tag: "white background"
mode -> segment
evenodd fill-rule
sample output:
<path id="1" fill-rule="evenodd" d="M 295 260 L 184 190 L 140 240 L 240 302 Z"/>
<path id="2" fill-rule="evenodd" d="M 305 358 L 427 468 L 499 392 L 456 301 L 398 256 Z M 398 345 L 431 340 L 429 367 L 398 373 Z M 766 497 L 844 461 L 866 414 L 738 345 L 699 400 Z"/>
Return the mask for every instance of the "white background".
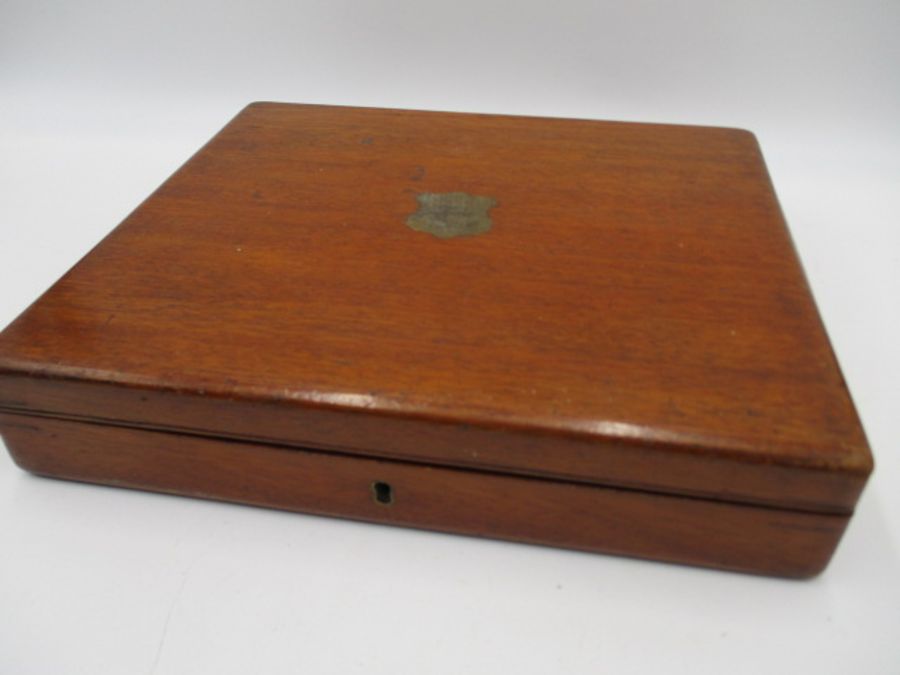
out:
<path id="1" fill-rule="evenodd" d="M 412 531 L 46 480 L 25 475 L 0 454 L 0 673 L 11 673 L 494 673 L 900 673 L 900 121 L 900 2 L 499 2 L 492 0 L 297 1 L 66 2 L 0 0 L 0 324 L 7 324 L 246 103 L 256 99 L 740 126 L 756 131 L 830 335 L 874 448 L 878 468 L 827 573 L 810 582 L 792 582 Z"/>

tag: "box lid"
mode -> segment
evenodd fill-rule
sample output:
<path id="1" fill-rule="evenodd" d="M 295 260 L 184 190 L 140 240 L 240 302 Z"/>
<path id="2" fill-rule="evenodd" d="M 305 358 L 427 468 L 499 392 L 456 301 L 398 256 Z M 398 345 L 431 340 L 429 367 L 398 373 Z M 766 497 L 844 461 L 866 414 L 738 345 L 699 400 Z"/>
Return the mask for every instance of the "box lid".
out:
<path id="1" fill-rule="evenodd" d="M 731 129 L 262 103 L 250 104 L 0 336 L 0 406 L 4 409 L 456 466 L 827 512 L 851 511 L 872 466 L 871 454 L 791 242 L 755 139 L 749 132 Z"/>

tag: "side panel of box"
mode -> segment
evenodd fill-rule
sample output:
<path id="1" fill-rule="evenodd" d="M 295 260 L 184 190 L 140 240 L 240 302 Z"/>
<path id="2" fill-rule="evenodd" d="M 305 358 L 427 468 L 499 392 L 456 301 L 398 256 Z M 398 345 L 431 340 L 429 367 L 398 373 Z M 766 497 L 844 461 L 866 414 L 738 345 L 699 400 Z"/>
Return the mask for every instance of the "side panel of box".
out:
<path id="1" fill-rule="evenodd" d="M 42 377 L 4 372 L 0 366 L 0 410 L 25 414 L 40 413 L 113 426 L 138 426 L 202 436 L 237 439 L 271 445 L 324 448 L 362 456 L 557 479 L 562 481 L 621 486 L 644 492 L 658 492 L 723 501 L 765 505 L 774 508 L 851 515 L 871 469 L 871 462 L 855 466 L 795 465 L 774 455 L 763 461 L 697 447 L 683 448 L 640 438 L 628 443 L 554 432 L 541 433 L 503 425 L 489 427 L 423 418 L 361 413 L 327 407 L 284 405 L 235 397 L 228 398 L 94 381 Z"/>
<path id="2" fill-rule="evenodd" d="M 14 459 L 25 470 L 47 476 L 377 522 L 758 573 L 796 577 L 813 576 L 825 567 L 841 536 L 849 518 L 577 484 L 342 455 L 14 414 L 0 414 L 0 431 Z"/>

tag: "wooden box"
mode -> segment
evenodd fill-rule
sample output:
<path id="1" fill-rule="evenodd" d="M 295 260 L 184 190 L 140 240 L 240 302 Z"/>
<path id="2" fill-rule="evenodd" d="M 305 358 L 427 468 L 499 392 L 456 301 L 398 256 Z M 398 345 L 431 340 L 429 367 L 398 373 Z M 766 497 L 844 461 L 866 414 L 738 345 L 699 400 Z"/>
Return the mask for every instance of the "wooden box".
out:
<path id="1" fill-rule="evenodd" d="M 16 463 L 35 474 L 337 516 L 775 575 L 806 577 L 824 569 L 842 534 L 873 464 L 865 437 L 811 296 L 753 135 L 733 129 L 256 103 L 236 117 L 0 336 L 0 430 Z"/>

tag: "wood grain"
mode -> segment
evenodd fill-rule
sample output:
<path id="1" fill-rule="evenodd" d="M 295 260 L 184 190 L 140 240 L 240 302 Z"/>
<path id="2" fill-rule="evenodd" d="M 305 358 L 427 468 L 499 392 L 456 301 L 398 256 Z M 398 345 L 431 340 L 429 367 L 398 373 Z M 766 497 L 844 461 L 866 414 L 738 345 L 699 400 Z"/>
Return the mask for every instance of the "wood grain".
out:
<path id="1" fill-rule="evenodd" d="M 115 441 L 159 438 L 154 431 L 203 437 L 208 454 L 242 440 L 242 458 L 261 447 L 331 452 L 347 459 L 379 458 L 456 477 L 476 469 L 483 484 L 524 485 L 539 477 L 568 494 L 617 494 L 588 487 L 618 487 L 658 505 L 677 495 L 745 513 L 738 503 L 831 516 L 851 514 L 873 465 L 867 441 L 818 314 L 753 135 L 734 129 L 260 103 L 248 106 L 0 336 L 0 410 L 80 423 L 115 426 Z M 459 237 L 441 238 L 407 225 L 421 204 L 490 206 L 489 218 Z M 471 531 L 448 520 L 410 516 L 409 523 Z M 497 536 L 530 538 L 508 516 Z M 62 446 L 47 456 L 65 475 Z M 161 474 L 145 484 L 163 490 Z M 100 465 L 84 470 L 103 481 Z M 550 540 L 549 525 L 534 537 Z"/>
<path id="2" fill-rule="evenodd" d="M 27 471 L 70 479 L 244 503 L 310 513 L 640 557 L 746 572 L 802 577 L 814 576 L 825 567 L 846 525 L 848 517 L 813 514 L 509 476 L 399 462 L 359 458 L 262 445 L 0 413 L 0 428 L 15 460 Z M 378 480 L 392 486 L 393 502 L 386 506 L 373 499 L 372 484 Z"/>

